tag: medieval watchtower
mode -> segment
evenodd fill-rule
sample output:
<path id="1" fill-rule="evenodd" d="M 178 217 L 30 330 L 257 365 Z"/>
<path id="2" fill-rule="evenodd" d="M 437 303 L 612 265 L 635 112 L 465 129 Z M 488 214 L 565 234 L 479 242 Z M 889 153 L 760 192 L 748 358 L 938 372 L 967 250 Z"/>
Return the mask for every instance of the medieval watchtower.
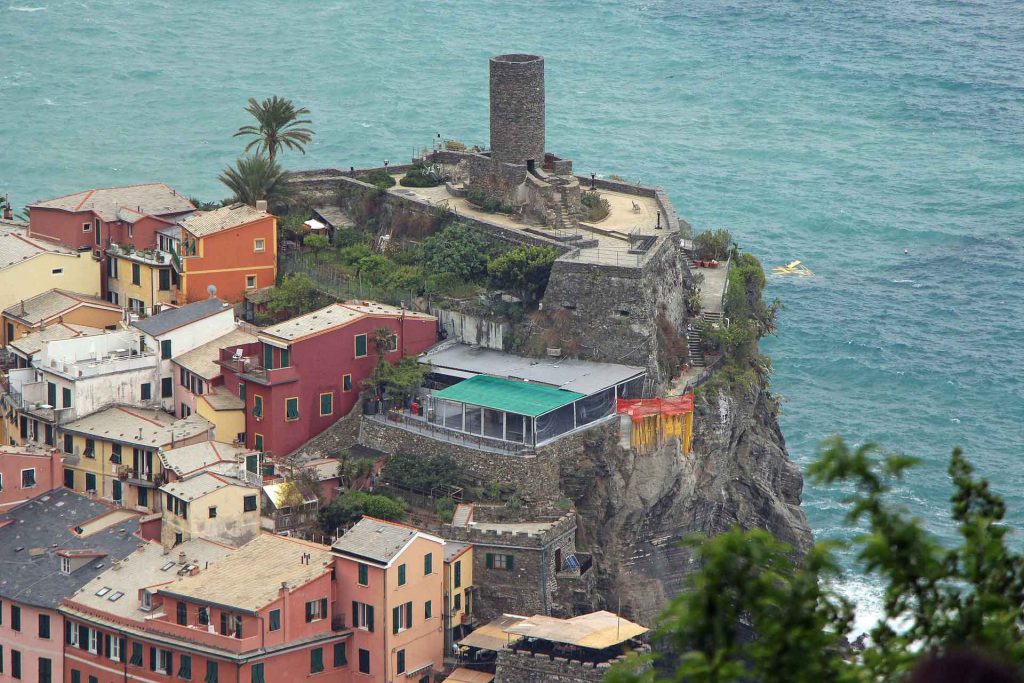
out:
<path id="1" fill-rule="evenodd" d="M 544 60 L 541 56 L 525 54 L 508 54 L 491 57 L 490 62 L 490 137 L 491 155 L 494 162 L 530 166 L 543 164 L 545 149 L 545 101 Z"/>

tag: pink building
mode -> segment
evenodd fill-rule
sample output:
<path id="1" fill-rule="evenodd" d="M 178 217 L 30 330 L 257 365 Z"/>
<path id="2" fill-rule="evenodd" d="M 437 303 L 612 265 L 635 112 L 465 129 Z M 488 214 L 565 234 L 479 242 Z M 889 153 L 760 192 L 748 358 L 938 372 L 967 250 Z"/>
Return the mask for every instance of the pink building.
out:
<path id="1" fill-rule="evenodd" d="M 404 356 L 419 354 L 434 344 L 437 338 L 437 319 L 431 316 L 373 302 L 338 303 L 261 330 L 255 343 L 232 346 L 222 349 L 219 362 L 224 374 L 224 387 L 245 401 L 245 442 L 248 447 L 278 455 L 287 455 L 350 412 L 355 405 L 364 380 L 371 376 L 378 359 L 376 344 L 379 338 L 384 361 L 394 363 Z"/>
<path id="2" fill-rule="evenodd" d="M 0 446 L 0 512 L 60 486 L 62 467 L 60 450 L 42 448 L 30 445 L 21 447 L 10 447 Z"/>
<path id="3" fill-rule="evenodd" d="M 353 679 L 380 682 L 429 682 L 432 673 L 442 671 L 444 650 L 443 613 L 443 571 L 444 541 L 406 525 L 364 517 L 332 545 L 337 591 L 336 612 L 348 612 L 352 633 L 350 651 Z"/>
<path id="4" fill-rule="evenodd" d="M 0 514 L 0 644 L 4 666 L 0 680 L 20 680 L 28 682 L 55 683 L 64 679 L 64 621 L 57 609 L 58 603 L 138 547 L 138 515 L 114 508 L 70 490 L 56 489 Z"/>
<path id="5" fill-rule="evenodd" d="M 90 247 L 102 254 L 108 243 L 129 243 L 140 249 L 156 248 L 157 244 L 157 232 L 174 224 L 178 217 L 192 212 L 196 209 L 185 196 L 163 183 L 150 183 L 123 187 L 92 189 L 28 205 L 31 235 L 49 238 L 75 248 Z"/>
<path id="6" fill-rule="evenodd" d="M 109 570 L 63 604 L 61 611 L 69 624 L 65 632 L 65 682 L 86 683 L 91 676 L 99 680 L 141 680 L 156 683 L 187 680 L 211 683 L 268 683 L 309 679 L 327 681 L 349 680 L 348 640 L 351 634 L 334 608 L 333 559 L 328 547 L 266 533 L 235 550 L 201 539 L 190 541 L 165 554 L 159 544 L 148 543 L 127 559 L 121 568 Z"/>

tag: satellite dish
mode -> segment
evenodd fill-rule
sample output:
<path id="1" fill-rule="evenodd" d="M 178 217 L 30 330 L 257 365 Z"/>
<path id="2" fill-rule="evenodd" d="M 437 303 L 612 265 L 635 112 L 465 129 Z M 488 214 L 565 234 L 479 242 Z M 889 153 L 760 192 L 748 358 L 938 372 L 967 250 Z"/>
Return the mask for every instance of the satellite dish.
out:
<path id="1" fill-rule="evenodd" d="M 217 288 L 215 284 L 210 284 L 207 288 L 208 293 L 210 298 L 215 298 L 217 293 Z"/>

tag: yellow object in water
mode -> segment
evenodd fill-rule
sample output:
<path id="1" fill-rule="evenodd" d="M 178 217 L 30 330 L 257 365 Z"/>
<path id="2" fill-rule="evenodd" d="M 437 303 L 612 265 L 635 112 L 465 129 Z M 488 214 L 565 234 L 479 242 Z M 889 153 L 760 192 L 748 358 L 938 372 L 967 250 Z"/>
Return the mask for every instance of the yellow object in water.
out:
<path id="1" fill-rule="evenodd" d="M 777 266 L 772 268 L 773 274 L 776 275 L 793 275 L 807 277 L 815 274 L 799 260 L 794 260 L 785 266 Z"/>

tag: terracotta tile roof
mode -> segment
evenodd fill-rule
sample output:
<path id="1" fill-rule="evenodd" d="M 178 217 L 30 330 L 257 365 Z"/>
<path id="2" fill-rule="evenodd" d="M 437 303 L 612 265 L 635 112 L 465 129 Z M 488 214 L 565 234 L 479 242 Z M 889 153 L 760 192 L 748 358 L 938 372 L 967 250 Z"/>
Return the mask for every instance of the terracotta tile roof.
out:
<path id="1" fill-rule="evenodd" d="M 403 315 L 403 309 L 396 307 L 373 302 L 361 302 L 357 303 L 335 303 L 323 308 L 266 328 L 258 336 L 275 338 L 280 341 L 293 341 L 344 326 L 358 320 L 369 317 L 397 317 Z M 404 314 L 407 319 L 426 320 L 437 320 L 433 316 L 406 310 Z"/>
<path id="2" fill-rule="evenodd" d="M 164 469 L 169 469 L 180 477 L 196 471 L 218 462 L 225 462 L 236 463 L 246 454 L 252 452 L 245 448 L 229 444 L 208 441 L 166 450 L 161 452 L 159 456 Z"/>
<path id="3" fill-rule="evenodd" d="M 172 358 L 173 362 L 208 381 L 220 375 L 220 367 L 216 362 L 219 358 L 220 349 L 257 342 L 257 336 L 238 328 L 220 337 L 180 355 Z"/>
<path id="4" fill-rule="evenodd" d="M 240 203 L 205 212 L 198 212 L 179 222 L 182 228 L 198 237 L 202 237 L 214 234 L 264 218 L 272 215 L 263 210 L 258 210 L 251 206 Z"/>
<path id="5" fill-rule="evenodd" d="M 37 202 L 29 205 L 29 209 L 37 207 L 73 212 L 93 211 L 105 221 L 118 220 L 118 208 L 125 208 L 132 212 L 160 216 L 187 212 L 195 209 L 192 203 L 183 195 L 164 183 L 150 183 L 121 187 L 92 189 L 44 201 Z"/>
<path id="6" fill-rule="evenodd" d="M 44 292 L 9 307 L 3 311 L 9 317 L 13 317 L 32 325 L 42 322 L 84 305 L 99 307 L 109 310 L 122 311 L 120 307 L 98 297 L 56 288 Z"/>
<path id="7" fill-rule="evenodd" d="M 270 534 L 263 534 L 195 576 L 188 577 L 159 591 L 164 594 L 208 602 L 250 612 L 254 612 L 278 599 L 283 581 L 292 589 L 300 587 L 330 571 L 332 560 L 331 554 L 326 546 Z M 308 563 L 302 560 L 305 554 L 309 555 Z"/>
<path id="8" fill-rule="evenodd" d="M 87 435 L 98 439 L 151 448 L 162 448 L 207 432 L 213 426 L 199 415 L 193 415 L 181 420 L 161 411 L 115 406 L 93 413 L 63 426 L 64 431 Z"/>
<path id="9" fill-rule="evenodd" d="M 77 255 L 76 251 L 61 246 L 54 243 L 45 242 L 28 236 L 27 230 L 23 228 L 5 224 L 0 224 L 0 269 L 7 268 L 43 254 L 51 253 L 72 256 Z"/>

